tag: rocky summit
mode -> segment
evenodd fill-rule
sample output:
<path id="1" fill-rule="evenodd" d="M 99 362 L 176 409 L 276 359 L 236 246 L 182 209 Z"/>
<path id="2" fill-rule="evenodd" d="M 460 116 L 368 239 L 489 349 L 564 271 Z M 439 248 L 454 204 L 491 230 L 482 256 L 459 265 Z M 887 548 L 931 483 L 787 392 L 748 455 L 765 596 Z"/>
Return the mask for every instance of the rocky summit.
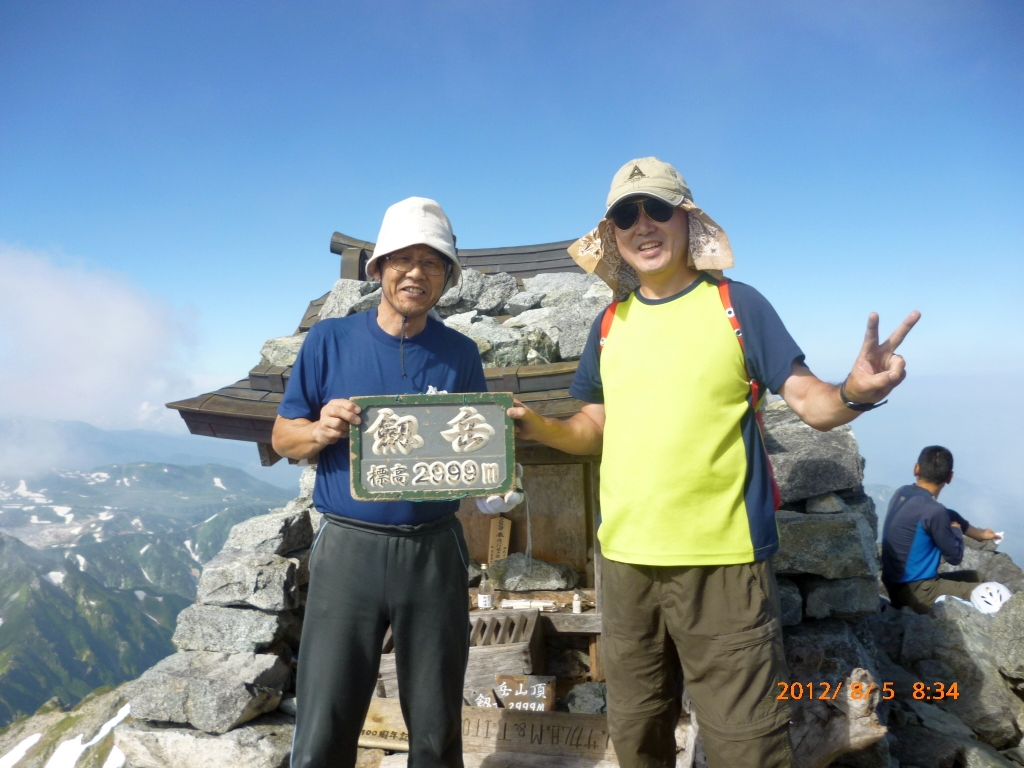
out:
<path id="1" fill-rule="evenodd" d="M 797 422 L 783 404 L 773 404 L 765 424 L 786 503 L 778 515 L 781 549 L 774 561 L 783 605 L 784 640 L 793 683 L 794 732 L 799 765 L 892 766 L 971 765 L 1014 766 L 1024 728 L 1024 667 L 1018 639 L 1024 634 L 1024 593 L 1017 595 L 1000 613 L 989 617 L 954 599 L 939 605 L 929 617 L 891 608 L 878 581 L 874 505 L 861 486 L 863 465 L 851 430 L 825 435 Z M 247 520 L 233 529 L 222 552 L 205 566 L 196 604 L 183 613 L 174 640 L 180 650 L 125 688 L 134 716 L 114 729 L 114 741 L 132 766 L 191 766 L 197 755 L 222 755 L 225 768 L 275 768 L 286 765 L 294 713 L 293 666 L 299 641 L 305 580 L 301 575 L 318 517 L 310 502 L 314 470 L 303 473 L 301 494 L 283 511 Z M 528 579 L 526 589 L 572 588 L 575 579 L 561 566 L 528 561 L 515 554 L 491 574 L 503 589 L 516 589 L 515 581 Z M 844 707 L 810 699 L 807 692 L 842 682 L 873 692 L 862 701 L 848 698 Z M 589 684 L 559 701 L 569 711 L 603 711 L 603 686 Z M 1000 571 L 1014 589 L 1024 575 L 1008 558 L 978 545 L 969 556 Z M 839 723 L 831 731 L 832 753 L 811 746 L 808 728 L 832 721 Z M 957 684 L 957 697 L 935 698 L 936 683 Z M 552 652 L 549 668 L 557 672 L 567 664 Z M 389 764 L 404 764 L 396 754 Z M 585 653 L 573 666 L 585 665 Z"/>
<path id="2" fill-rule="evenodd" d="M 764 410 L 765 440 L 784 501 L 777 515 L 781 549 L 773 560 L 780 595 L 785 652 L 791 675 L 780 695 L 788 696 L 794 709 L 790 727 L 796 768 L 872 768 L 1024 765 L 1024 645 L 1024 572 L 1004 554 L 969 540 L 963 566 L 1006 584 L 1015 595 L 999 613 L 989 616 L 954 598 L 937 605 L 929 616 L 892 608 L 879 581 L 876 504 L 863 488 L 864 461 L 850 426 L 822 433 L 803 424 L 782 401 L 775 401 Z M 303 471 L 298 497 L 273 512 L 240 521 L 221 540 L 224 546 L 204 564 L 193 604 L 180 614 L 173 640 L 177 650 L 118 691 L 131 705 L 131 716 L 116 724 L 109 740 L 96 742 L 88 764 L 100 766 L 109 757 L 127 768 L 187 768 L 211 763 L 225 768 L 285 768 L 298 706 L 293 685 L 309 574 L 309 554 L 322 517 L 312 504 L 315 469 Z M 474 339 L 488 366 L 541 364 L 578 358 L 595 318 L 612 297 L 598 279 L 582 274 L 540 275 L 522 281 L 466 270 L 461 284 L 445 294 L 436 310 L 449 326 Z M 529 672 L 556 676 L 557 710 L 598 715 L 606 711 L 606 691 L 591 663 L 585 636 L 545 632 L 539 656 L 525 639 L 506 654 L 522 674 L 525 660 L 535 664 Z M 564 564 L 544 563 L 515 552 L 490 568 L 497 589 L 531 595 L 568 591 L 585 578 Z M 380 298 L 375 284 L 340 280 L 325 301 L 320 318 L 342 317 L 367 308 Z M 680 766 L 705 765 L 697 723 L 685 694 L 677 737 Z M 467 765 L 583 765 L 570 759 L 519 753 L 467 759 Z M 0 733 L 0 758 L 27 743 L 35 720 L 43 732 L 55 716 L 51 708 L 15 725 L 11 739 Z M 263 350 L 264 364 L 291 365 L 303 338 L 298 335 L 268 341 Z M 360 766 L 405 766 L 406 755 L 367 749 L 360 756 Z M 47 738 L 48 750 L 34 751 L 17 767 L 44 766 L 59 740 Z M 472 648 L 470 667 L 483 661 L 489 675 L 498 656 L 473 656 L 502 648 Z M 552 619 L 534 612 L 528 621 L 553 627 Z M 478 630 L 494 620 L 475 613 Z M 119 700 L 111 697 L 102 713 L 106 717 Z M 377 695 L 387 697 L 390 689 L 382 684 Z M 614 764 L 590 760 L 587 766 Z"/>

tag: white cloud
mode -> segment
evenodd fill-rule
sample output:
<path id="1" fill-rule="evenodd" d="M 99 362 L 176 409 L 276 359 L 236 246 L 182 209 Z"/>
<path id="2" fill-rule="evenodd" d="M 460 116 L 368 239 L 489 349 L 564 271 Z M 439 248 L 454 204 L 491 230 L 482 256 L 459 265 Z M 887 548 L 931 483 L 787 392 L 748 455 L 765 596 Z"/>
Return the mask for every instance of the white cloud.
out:
<path id="1" fill-rule="evenodd" d="M 86 421 L 104 427 L 142 427 L 181 430 L 180 417 L 162 407 L 165 401 L 195 393 L 195 384 L 180 368 L 193 347 L 192 319 L 117 273 L 87 267 L 79 263 L 58 263 L 48 254 L 0 244 L 0 355 L 5 361 L 0 377 L 0 408 L 9 415 Z"/>

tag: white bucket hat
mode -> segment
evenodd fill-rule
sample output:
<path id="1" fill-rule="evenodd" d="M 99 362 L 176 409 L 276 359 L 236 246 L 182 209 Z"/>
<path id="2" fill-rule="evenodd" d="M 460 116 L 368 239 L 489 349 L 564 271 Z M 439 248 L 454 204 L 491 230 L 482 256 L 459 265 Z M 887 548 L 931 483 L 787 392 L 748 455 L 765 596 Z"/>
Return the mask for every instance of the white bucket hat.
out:
<path id="1" fill-rule="evenodd" d="M 688 265 L 694 269 L 709 271 L 719 276 L 721 271 L 734 266 L 732 249 L 725 231 L 701 209 L 694 204 L 691 192 L 683 177 L 673 166 L 654 157 L 633 159 L 621 167 L 614 176 L 606 202 L 605 217 L 595 229 L 571 245 L 568 250 L 576 262 L 588 272 L 598 274 L 612 289 L 617 299 L 622 300 L 639 285 L 639 280 L 634 270 L 622 258 L 617 249 L 613 224 L 607 215 L 616 204 L 629 197 L 642 196 L 654 197 L 686 211 L 688 215 L 689 235 Z"/>
<path id="2" fill-rule="evenodd" d="M 420 197 L 410 197 L 390 206 L 385 213 L 373 253 L 366 265 L 367 274 L 371 274 L 371 265 L 384 256 L 412 245 L 425 245 L 435 249 L 451 262 L 452 268 L 444 287 L 443 292 L 456 285 L 461 277 L 461 267 L 457 256 L 456 239 L 450 222 L 439 203 L 431 199 Z"/>

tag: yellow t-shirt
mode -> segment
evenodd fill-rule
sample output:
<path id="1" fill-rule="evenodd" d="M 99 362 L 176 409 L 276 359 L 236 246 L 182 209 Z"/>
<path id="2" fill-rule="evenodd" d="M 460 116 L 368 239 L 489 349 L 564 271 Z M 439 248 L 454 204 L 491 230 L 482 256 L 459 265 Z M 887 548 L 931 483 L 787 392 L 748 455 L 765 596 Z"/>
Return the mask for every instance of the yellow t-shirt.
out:
<path id="1" fill-rule="evenodd" d="M 659 302 L 642 301 L 634 294 L 618 306 L 598 361 L 606 415 L 600 485 L 601 524 L 598 533 L 604 556 L 620 562 L 653 565 L 711 565 L 749 562 L 772 555 L 779 547 L 769 473 L 761 436 L 748 401 L 750 391 L 743 351 L 723 307 L 717 284 L 705 277 L 678 296 Z M 750 287 L 738 284 L 752 319 L 764 320 L 772 336 L 765 364 L 774 366 L 767 383 L 775 387 L 787 377 L 793 361 L 803 356 L 768 303 Z"/>

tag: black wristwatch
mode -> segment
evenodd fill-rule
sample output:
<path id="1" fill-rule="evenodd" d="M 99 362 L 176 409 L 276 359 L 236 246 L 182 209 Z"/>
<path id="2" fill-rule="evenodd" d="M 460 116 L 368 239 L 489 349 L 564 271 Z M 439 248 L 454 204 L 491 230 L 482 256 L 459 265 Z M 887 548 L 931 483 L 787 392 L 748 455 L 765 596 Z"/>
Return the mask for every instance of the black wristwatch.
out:
<path id="1" fill-rule="evenodd" d="M 839 395 L 845 406 L 850 409 L 859 412 L 865 412 L 873 410 L 887 403 L 888 399 L 878 403 L 860 403 L 851 401 L 848 397 L 845 390 L 846 380 L 840 386 Z"/>

